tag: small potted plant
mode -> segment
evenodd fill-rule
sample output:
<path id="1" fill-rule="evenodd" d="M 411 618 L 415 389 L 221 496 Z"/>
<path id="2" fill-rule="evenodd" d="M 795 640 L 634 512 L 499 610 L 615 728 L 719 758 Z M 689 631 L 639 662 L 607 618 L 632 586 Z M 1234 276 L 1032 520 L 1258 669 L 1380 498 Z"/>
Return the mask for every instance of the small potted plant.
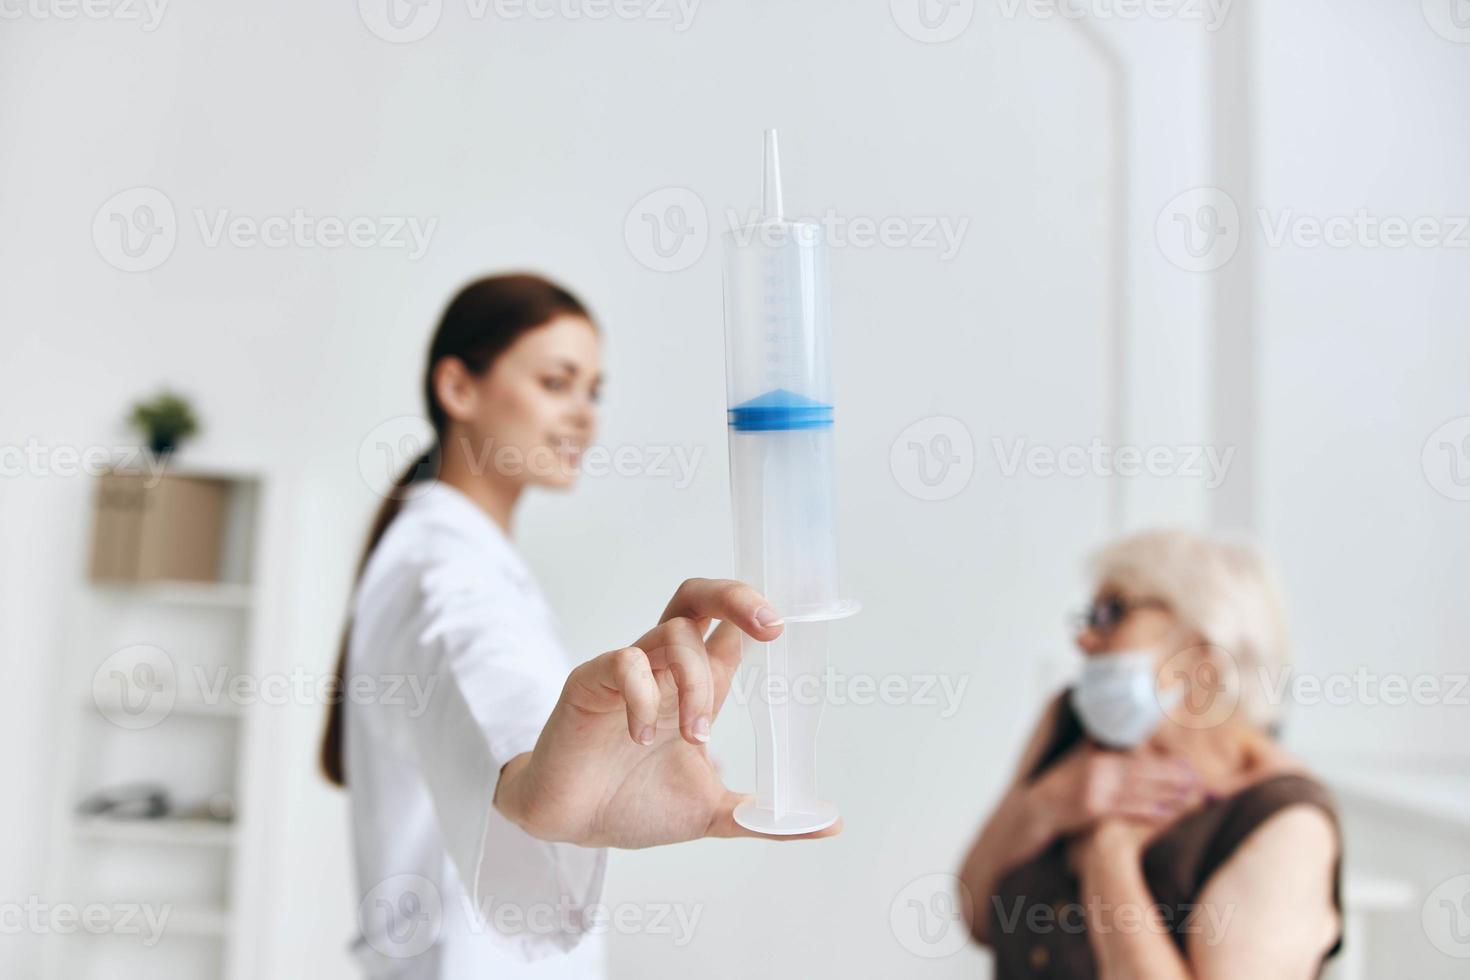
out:
<path id="1" fill-rule="evenodd" d="M 130 424 L 144 435 L 153 454 L 160 457 L 171 454 L 183 440 L 195 434 L 199 427 L 197 418 L 190 403 L 180 395 L 167 391 L 162 391 L 155 397 L 135 404 L 129 417 Z"/>

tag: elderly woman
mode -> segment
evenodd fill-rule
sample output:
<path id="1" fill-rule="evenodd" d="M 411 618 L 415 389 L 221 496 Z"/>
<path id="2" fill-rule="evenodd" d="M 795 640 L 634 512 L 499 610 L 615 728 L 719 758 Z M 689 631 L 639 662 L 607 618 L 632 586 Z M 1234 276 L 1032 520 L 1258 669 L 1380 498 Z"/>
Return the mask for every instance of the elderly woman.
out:
<path id="1" fill-rule="evenodd" d="M 960 873 L 973 904 L 973 935 L 995 953 L 996 978 L 1271 978 L 1313 978 L 1340 944 L 1339 832 L 1327 791 L 1273 740 L 1269 679 L 1286 666 L 1284 629 L 1277 596 L 1260 561 L 1252 551 L 1185 532 L 1147 532 L 1117 541 L 1095 557 L 1095 599 L 1078 624 L 1077 644 L 1086 659 L 1078 683 L 1052 700 L 1022 753 L 1016 778 L 982 829 Z"/>

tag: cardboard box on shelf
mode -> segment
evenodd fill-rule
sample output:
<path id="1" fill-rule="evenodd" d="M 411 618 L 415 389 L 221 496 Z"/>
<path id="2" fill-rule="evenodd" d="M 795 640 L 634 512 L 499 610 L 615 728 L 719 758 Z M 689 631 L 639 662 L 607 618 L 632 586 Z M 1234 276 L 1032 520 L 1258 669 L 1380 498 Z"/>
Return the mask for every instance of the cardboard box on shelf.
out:
<path id="1" fill-rule="evenodd" d="M 100 477 L 96 494 L 91 576 L 95 581 L 136 583 L 159 581 L 218 582 L 229 484 L 222 480 L 167 474 L 152 486 L 147 475 L 115 471 Z"/>

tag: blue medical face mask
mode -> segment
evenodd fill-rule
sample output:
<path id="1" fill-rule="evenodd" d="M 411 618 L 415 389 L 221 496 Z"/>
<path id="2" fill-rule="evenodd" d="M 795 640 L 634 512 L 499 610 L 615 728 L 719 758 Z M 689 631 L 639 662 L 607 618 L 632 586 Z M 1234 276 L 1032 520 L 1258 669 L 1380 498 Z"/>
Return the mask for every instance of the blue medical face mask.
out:
<path id="1" fill-rule="evenodd" d="M 1182 684 L 1161 693 L 1156 686 L 1157 652 L 1151 648 L 1094 654 L 1086 657 L 1081 675 L 1071 694 L 1071 703 L 1088 735 L 1101 744 L 1116 749 L 1131 749 L 1143 743 L 1158 727 L 1167 712 L 1177 704 L 1183 693 Z"/>

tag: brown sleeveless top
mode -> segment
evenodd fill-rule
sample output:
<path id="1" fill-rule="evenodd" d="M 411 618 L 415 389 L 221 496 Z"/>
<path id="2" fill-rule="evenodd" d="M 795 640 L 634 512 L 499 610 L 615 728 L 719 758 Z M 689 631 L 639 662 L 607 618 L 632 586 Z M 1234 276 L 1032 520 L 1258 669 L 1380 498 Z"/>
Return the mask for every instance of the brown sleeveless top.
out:
<path id="1" fill-rule="evenodd" d="M 1321 784 L 1304 774 L 1285 773 L 1265 778 L 1224 799 L 1212 801 L 1175 822 L 1147 846 L 1142 866 L 1150 891 L 1172 929 L 1172 937 L 1183 954 L 1190 933 L 1208 934 L 1221 926 L 1198 901 L 1207 881 L 1256 827 L 1286 807 L 1304 803 L 1318 806 L 1337 824 L 1336 810 L 1330 794 Z M 1088 937 L 1079 881 L 1068 866 L 1064 839 L 1002 877 L 986 907 L 975 911 L 988 916 L 990 942 L 995 954 L 995 979 L 1042 978 L 1049 980 L 1085 980 L 1097 974 Z M 1081 724 L 1070 705 L 1070 696 L 1063 696 L 1053 739 L 1028 778 L 1035 779 L 1085 736 Z M 1334 872 L 1333 902 L 1340 912 L 1340 861 Z M 1335 955 L 1342 945 L 1340 936 L 1323 961 Z"/>

